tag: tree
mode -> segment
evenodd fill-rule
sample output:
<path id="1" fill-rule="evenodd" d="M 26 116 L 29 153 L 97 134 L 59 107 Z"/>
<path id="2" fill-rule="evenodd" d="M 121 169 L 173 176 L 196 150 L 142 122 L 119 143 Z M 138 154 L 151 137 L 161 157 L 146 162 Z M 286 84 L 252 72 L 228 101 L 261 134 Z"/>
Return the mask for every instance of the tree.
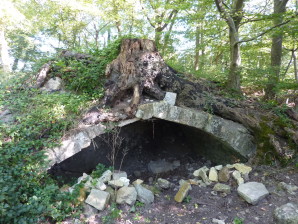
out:
<path id="1" fill-rule="evenodd" d="M 276 93 L 276 85 L 279 83 L 281 65 L 282 55 L 283 32 L 284 31 L 278 31 L 280 32 L 276 32 L 272 35 L 271 56 L 271 73 L 269 76 L 268 82 L 266 90 L 266 96 L 264 96 L 268 99 L 271 99 L 275 97 Z M 288 2 L 288 0 L 274 0 L 274 10 L 273 15 L 274 13 L 273 22 L 273 26 L 277 26 L 277 25 L 282 23 L 283 21 L 283 15 L 286 11 L 286 5 Z"/>
<path id="2" fill-rule="evenodd" d="M 229 33 L 230 55 L 230 67 L 228 80 L 227 84 L 227 88 L 233 89 L 239 92 L 241 91 L 240 88 L 241 70 L 240 72 L 241 60 L 240 48 L 239 37 L 239 31 L 240 23 L 243 18 L 243 14 L 244 0 L 234 0 L 231 6 L 231 10 L 229 11 L 226 10 L 226 6 L 222 0 L 214 0 L 219 12 L 226 22 L 229 28 Z"/>

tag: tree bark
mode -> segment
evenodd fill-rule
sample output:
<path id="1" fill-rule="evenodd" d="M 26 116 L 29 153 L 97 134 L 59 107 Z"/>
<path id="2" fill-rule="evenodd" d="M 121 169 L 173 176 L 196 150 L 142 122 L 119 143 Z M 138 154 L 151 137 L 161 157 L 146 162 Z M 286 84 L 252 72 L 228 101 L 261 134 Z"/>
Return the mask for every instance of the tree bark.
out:
<path id="1" fill-rule="evenodd" d="M 280 32 L 273 34 L 272 38 L 271 51 L 271 70 L 265 92 L 266 92 L 265 97 L 267 99 L 271 99 L 275 98 L 277 92 L 276 87 L 279 82 L 280 76 L 280 72 L 282 56 L 282 48 L 283 34 Z M 283 15 L 286 11 L 286 5 L 288 1 L 289 0 L 274 0 L 274 14 L 273 25 L 275 26 L 282 23 L 283 21 Z"/>
<path id="2" fill-rule="evenodd" d="M 230 67 L 227 85 L 227 88 L 233 90 L 237 92 L 241 92 L 241 59 L 239 37 L 239 29 L 240 23 L 243 17 L 244 0 L 237 0 L 233 1 L 230 12 L 227 12 L 223 0 L 215 0 L 215 3 L 219 12 L 220 12 L 222 17 L 226 22 L 229 28 L 229 32 L 230 54 Z"/>
<path id="3" fill-rule="evenodd" d="M 298 83 L 298 75 L 297 62 L 296 53 L 295 55 L 295 50 L 292 50 L 293 63 L 294 67 L 294 76 L 297 83 Z"/>

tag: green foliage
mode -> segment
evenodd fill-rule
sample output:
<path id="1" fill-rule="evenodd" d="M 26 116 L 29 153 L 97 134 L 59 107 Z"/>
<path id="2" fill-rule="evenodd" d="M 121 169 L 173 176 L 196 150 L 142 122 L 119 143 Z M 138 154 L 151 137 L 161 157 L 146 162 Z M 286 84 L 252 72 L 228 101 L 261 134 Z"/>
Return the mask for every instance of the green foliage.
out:
<path id="1" fill-rule="evenodd" d="M 184 203 L 189 203 L 191 200 L 192 199 L 191 196 L 187 195 L 183 200 Z"/>
<path id="2" fill-rule="evenodd" d="M 244 224 L 244 220 L 237 217 L 235 219 L 234 217 L 233 224 Z"/>
<path id="3" fill-rule="evenodd" d="M 16 122 L 10 124 L 0 123 L 0 217 L 0 223 L 37 223 L 41 221 L 62 221 L 67 217 L 75 215 L 80 207 L 75 206 L 77 203 L 77 190 L 72 194 L 65 192 L 60 192 L 57 182 L 50 178 L 45 171 L 45 157 L 41 149 L 54 147 L 58 145 L 58 141 L 66 130 L 74 123 L 83 108 L 89 103 L 84 95 L 79 96 L 68 93 L 61 94 L 55 93 L 50 94 L 42 92 L 38 90 L 29 88 L 26 84 L 27 80 L 18 77 L 17 79 L 11 80 L 12 86 L 7 83 L 1 85 L 5 88 L 0 88 L 0 109 L 7 108 L 14 114 Z"/>
<path id="4" fill-rule="evenodd" d="M 55 60 L 54 67 L 58 70 L 53 73 L 53 76 L 60 76 L 64 81 L 66 89 L 77 92 L 78 93 L 85 94 L 93 99 L 97 99 L 103 97 L 103 86 L 105 79 L 105 68 L 112 60 L 116 58 L 119 53 L 121 41 L 121 39 L 117 39 L 117 40 L 111 43 L 105 48 L 101 50 L 95 50 L 90 52 L 93 57 L 85 60 L 78 60 L 74 59 L 66 58 Z"/>
<path id="5" fill-rule="evenodd" d="M 115 222 L 115 220 L 121 217 L 122 210 L 118 209 L 116 204 L 114 203 L 113 202 L 109 208 L 108 213 L 107 215 L 102 217 L 102 220 L 103 224 L 111 224 Z"/>
<path id="6" fill-rule="evenodd" d="M 96 167 L 94 171 L 92 172 L 90 176 L 94 179 L 96 178 L 100 178 L 105 171 L 108 170 L 112 170 L 112 167 L 107 167 L 103 164 L 99 163 Z"/>

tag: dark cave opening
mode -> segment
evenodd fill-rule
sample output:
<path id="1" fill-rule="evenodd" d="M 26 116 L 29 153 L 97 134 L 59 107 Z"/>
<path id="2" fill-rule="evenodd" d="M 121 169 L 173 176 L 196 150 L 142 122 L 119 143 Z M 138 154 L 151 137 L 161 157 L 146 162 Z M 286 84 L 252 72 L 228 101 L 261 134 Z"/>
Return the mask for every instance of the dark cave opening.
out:
<path id="1" fill-rule="evenodd" d="M 116 159 L 115 165 L 115 169 L 119 169 L 122 159 L 123 161 L 121 169 L 127 172 L 129 177 L 133 177 L 138 171 L 143 178 L 154 176 L 165 177 L 171 175 L 177 175 L 181 172 L 181 176 L 189 174 L 194 166 L 198 168 L 205 165 L 216 165 L 244 161 L 244 158 L 239 155 L 228 146 L 218 139 L 205 132 L 195 128 L 180 124 L 159 119 L 153 119 L 144 121 L 138 121 L 122 127 L 120 131 L 119 135 L 123 140 Z M 91 173 L 99 162 L 107 166 L 111 166 L 111 162 L 108 158 L 111 152 L 111 139 L 113 140 L 113 131 L 97 136 L 90 146 L 84 149 L 80 152 L 60 163 L 53 166 L 49 172 L 55 176 L 70 177 L 78 177 L 85 173 Z M 178 166 L 164 173 L 153 173 L 149 166 L 151 161 L 162 161 L 171 164 L 175 164 Z M 126 155 L 123 159 L 123 150 L 128 150 Z"/>

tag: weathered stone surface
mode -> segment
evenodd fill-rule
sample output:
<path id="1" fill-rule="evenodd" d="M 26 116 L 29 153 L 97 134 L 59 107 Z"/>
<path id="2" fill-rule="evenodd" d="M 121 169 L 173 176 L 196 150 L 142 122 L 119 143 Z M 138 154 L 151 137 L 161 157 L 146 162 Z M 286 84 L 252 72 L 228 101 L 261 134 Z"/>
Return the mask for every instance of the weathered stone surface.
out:
<path id="1" fill-rule="evenodd" d="M 177 94 L 172 92 L 166 92 L 165 97 L 163 101 L 173 106 L 175 105 L 176 101 Z"/>
<path id="2" fill-rule="evenodd" d="M 119 180 L 123 182 L 123 186 L 129 186 L 130 182 L 130 180 L 128 178 L 124 177 L 120 177 Z"/>
<path id="3" fill-rule="evenodd" d="M 75 133 L 69 136 L 67 139 L 63 140 L 60 146 L 51 149 L 47 149 L 45 150 L 45 154 L 48 158 L 49 162 L 49 168 L 55 164 L 55 163 L 59 163 L 69 158 L 79 152 L 84 148 L 88 147 L 91 143 L 91 139 L 92 139 L 101 134 L 105 132 L 105 126 L 98 124 L 99 125 L 95 125 L 83 128 L 80 132 Z"/>
<path id="4" fill-rule="evenodd" d="M 108 192 L 103 191 L 95 189 L 92 189 L 91 192 L 85 201 L 85 203 L 86 203 L 92 206 L 101 211 L 104 210 L 109 201 L 110 195 Z"/>
<path id="5" fill-rule="evenodd" d="M 150 171 L 155 174 L 156 174 L 167 172 L 176 169 L 178 167 L 178 163 L 174 163 L 169 162 L 164 159 L 161 160 L 153 161 L 151 161 L 149 162 L 148 167 L 149 171 Z M 180 167 L 180 164 L 179 165 Z"/>
<path id="6" fill-rule="evenodd" d="M 122 177 L 128 178 L 127 177 L 127 173 L 124 171 L 120 171 L 116 170 L 114 171 L 112 177 L 113 175 L 113 180 L 117 180 L 121 178 Z"/>
<path id="7" fill-rule="evenodd" d="M 298 187 L 296 185 L 286 184 L 285 182 L 281 182 L 277 185 L 280 187 L 290 194 L 295 195 L 295 191 L 297 191 L 298 189 Z"/>
<path id="8" fill-rule="evenodd" d="M 149 190 L 145 188 L 141 185 L 135 185 L 135 188 L 137 192 L 137 200 L 146 204 L 149 204 L 154 202 L 154 194 Z"/>
<path id="9" fill-rule="evenodd" d="M 210 181 L 217 182 L 218 180 L 218 175 L 217 170 L 213 167 L 211 168 L 210 168 L 208 177 Z"/>
<path id="10" fill-rule="evenodd" d="M 163 189 L 169 189 L 170 187 L 170 182 L 167 180 L 162 178 L 158 178 L 157 182 L 159 187 Z"/>
<path id="11" fill-rule="evenodd" d="M 206 173 L 206 172 L 210 169 L 205 166 L 204 166 L 200 168 L 199 169 L 194 171 L 193 174 L 195 177 L 199 177 L 200 176 L 200 172 L 201 170 Z"/>
<path id="12" fill-rule="evenodd" d="M 11 123 L 15 121 L 13 120 L 15 120 L 13 115 L 10 111 L 10 110 L 7 109 L 2 111 L 0 109 L 0 122 L 3 123 Z"/>
<path id="13" fill-rule="evenodd" d="M 116 202 L 116 190 L 109 186 L 108 185 L 105 191 L 109 193 L 110 195 L 109 205 L 110 204 Z"/>
<path id="14" fill-rule="evenodd" d="M 107 186 L 99 179 L 97 181 L 96 179 L 95 188 L 103 191 L 106 190 Z"/>
<path id="15" fill-rule="evenodd" d="M 245 158 L 249 158 L 255 153 L 256 147 L 255 143 L 253 141 L 253 137 L 247 129 L 242 125 L 238 123 L 234 122 L 230 120 L 226 120 L 215 115 L 212 115 L 202 111 L 196 111 L 191 109 L 174 106 L 164 102 L 154 102 L 156 103 L 151 103 L 140 105 L 135 117 L 146 120 L 154 117 L 181 124 L 197 128 L 206 132 L 220 140 L 225 144 L 227 144 L 234 152 L 238 153 Z"/>
<path id="16" fill-rule="evenodd" d="M 223 167 L 223 165 L 218 165 L 214 167 L 216 168 L 215 169 L 218 171 L 220 171 Z"/>
<path id="17" fill-rule="evenodd" d="M 111 180 L 112 175 L 112 171 L 108 170 L 106 170 L 99 179 L 101 181 L 104 183 L 106 183 Z"/>
<path id="18" fill-rule="evenodd" d="M 144 181 L 140 179 L 135 180 L 132 184 L 135 185 L 139 184 L 139 185 L 143 183 Z"/>
<path id="19" fill-rule="evenodd" d="M 199 178 L 200 176 L 206 185 L 210 185 L 211 184 L 209 180 L 205 171 L 204 170 L 200 170 L 199 173 Z"/>
<path id="20" fill-rule="evenodd" d="M 283 205 L 280 207 L 276 208 L 274 214 L 274 218 L 275 224 L 297 224 L 298 222 L 298 204 L 290 203 L 286 203 L 288 204 Z"/>
<path id="21" fill-rule="evenodd" d="M 115 180 L 108 181 L 108 185 L 114 188 L 119 188 L 124 186 L 124 183 L 119 179 Z"/>
<path id="22" fill-rule="evenodd" d="M 219 182 L 228 182 L 230 178 L 230 176 L 229 169 L 227 167 L 223 167 L 219 172 L 218 174 L 218 178 Z"/>
<path id="23" fill-rule="evenodd" d="M 92 216 L 97 215 L 99 211 L 95 208 L 92 206 L 88 204 L 84 203 L 83 206 L 83 211 L 84 215 L 88 218 Z"/>
<path id="24" fill-rule="evenodd" d="M 135 187 L 121 187 L 117 192 L 116 199 L 116 203 L 120 204 L 124 204 L 125 203 L 129 205 L 133 205 L 135 202 L 137 198 L 137 190 L 136 192 Z"/>
<path id="25" fill-rule="evenodd" d="M 244 179 L 241 177 L 241 173 L 239 171 L 235 170 L 236 171 L 233 171 L 232 175 L 233 177 L 236 181 L 238 185 L 243 184 L 244 183 Z"/>
<path id="26" fill-rule="evenodd" d="M 230 186 L 225 184 L 218 183 L 216 184 L 215 185 L 213 189 L 214 191 L 223 192 L 227 194 L 231 193 L 231 188 Z"/>
<path id="27" fill-rule="evenodd" d="M 221 220 L 213 218 L 212 221 L 213 223 L 220 224 L 225 224 L 224 220 Z"/>
<path id="28" fill-rule="evenodd" d="M 191 188 L 191 187 L 190 183 L 186 182 L 185 183 L 184 182 L 177 193 L 174 198 L 175 200 L 176 201 L 181 203 L 187 195 L 189 191 Z"/>
<path id="29" fill-rule="evenodd" d="M 62 79 L 58 77 L 54 77 L 54 78 L 49 79 L 41 89 L 42 90 L 47 92 L 58 91 L 62 89 Z"/>
<path id="30" fill-rule="evenodd" d="M 255 205 L 256 204 L 261 200 L 266 197 L 269 193 L 265 186 L 261 183 L 255 182 L 246 182 L 248 183 L 241 184 L 237 189 L 238 194 L 246 201 L 251 204 Z"/>
<path id="31" fill-rule="evenodd" d="M 242 174 L 249 174 L 252 170 L 252 168 L 244 164 L 240 163 L 236 163 L 235 165 L 234 163 L 234 168 L 240 172 Z"/>

